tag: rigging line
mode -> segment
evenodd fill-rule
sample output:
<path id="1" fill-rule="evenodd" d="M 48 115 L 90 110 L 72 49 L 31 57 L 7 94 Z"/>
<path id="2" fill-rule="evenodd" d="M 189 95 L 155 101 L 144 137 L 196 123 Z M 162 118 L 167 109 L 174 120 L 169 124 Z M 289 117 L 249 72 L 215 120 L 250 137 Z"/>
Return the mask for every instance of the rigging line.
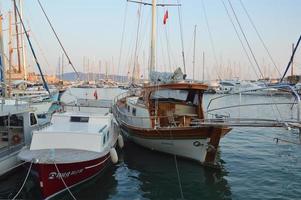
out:
<path id="1" fill-rule="evenodd" d="M 40 1 L 41 0 L 37 0 L 39 5 L 47 20 L 47 21 L 51 28 L 54 34 L 62 49 L 67 58 L 69 63 L 73 69 L 77 76 L 77 80 L 81 79 L 80 78 L 80 77 L 78 73 L 70 59 L 70 58 L 67 53 L 64 47 L 57 34 L 45 11 Z"/>
<path id="2" fill-rule="evenodd" d="M 138 8 L 138 22 L 136 36 L 136 40 L 134 54 L 134 63 L 132 75 L 132 83 L 134 83 L 136 68 L 138 64 L 137 61 L 138 63 L 138 58 L 137 53 L 139 36 L 141 21 L 141 10 L 142 4 L 140 4 Z"/>
<path id="3" fill-rule="evenodd" d="M 202 0 L 201 3 L 202 1 L 202 5 L 204 16 L 206 23 L 207 28 L 209 35 L 210 42 L 211 46 L 214 56 L 216 67 L 220 66 L 218 64 L 218 62 L 215 49 L 213 40 L 212 35 L 210 28 L 208 19 L 205 6 L 204 1 Z M 216 72 L 219 79 L 221 79 L 221 77 L 217 69 Z"/>
<path id="4" fill-rule="evenodd" d="M 48 68 L 50 69 L 50 65 L 45 55 L 45 53 L 42 48 L 40 44 L 37 39 L 37 38 L 33 32 L 30 26 L 28 20 L 27 22 L 29 29 L 30 31 L 31 29 L 31 35 L 35 43 L 36 43 L 39 50 L 40 51 L 43 58 Z"/>
<path id="5" fill-rule="evenodd" d="M 25 178 L 22 184 L 22 185 L 16 194 L 12 199 L 13 200 L 15 200 L 22 190 L 25 185 L 26 182 L 28 178 L 32 167 L 33 161 L 31 161 L 30 166 L 28 170 Z"/>
<path id="6" fill-rule="evenodd" d="M 264 78 L 264 77 L 257 61 L 255 56 L 249 43 L 244 32 L 240 23 L 237 16 L 235 11 L 230 0 L 228 0 L 228 2 L 231 8 L 237 23 L 239 26 L 240 30 L 242 34 L 243 35 L 248 47 L 251 54 L 254 60 L 259 71 L 259 72 L 263 78 Z M 277 110 L 280 117 L 283 122 L 283 119 L 280 111 L 277 105 L 275 105 L 276 109 Z M 269 96 L 270 96 L 274 104 L 274 101 L 273 96 L 271 92 L 269 92 Z M 267 85 L 264 81 L 265 86 L 267 86 Z M 274 112 L 273 106 L 272 108 L 273 112 Z"/>
<path id="7" fill-rule="evenodd" d="M 237 16 L 235 11 L 232 5 L 231 0 L 228 0 L 228 2 L 230 6 L 235 18 L 237 23 L 239 26 L 239 28 L 245 40 L 249 50 L 256 65 L 262 78 L 264 78 L 264 76 L 261 70 L 257 60 L 254 53 L 246 36 L 245 32 L 244 32 L 240 23 Z"/>
<path id="8" fill-rule="evenodd" d="M 15 7 L 17 12 L 22 26 L 28 42 L 32 53 L 34 57 L 35 61 L 36 64 L 40 73 L 44 86 L 47 91 L 49 95 L 50 97 L 51 95 L 51 94 L 46 81 L 45 79 L 41 68 L 36 55 L 34 50 L 30 39 L 27 31 L 26 30 L 23 20 L 19 11 L 19 8 L 17 7 L 16 0 L 13 0 L 14 4 Z"/>
<path id="9" fill-rule="evenodd" d="M 243 0 L 239 0 L 241 5 L 243 8 L 246 14 L 254 29 L 263 46 L 267 53 L 271 61 L 279 74 L 280 76 L 281 74 L 271 54 L 270 53 L 270 52 L 267 47 L 267 46 L 264 41 L 255 25 L 255 24 L 252 19 L 242 1 Z"/>
<path id="10" fill-rule="evenodd" d="M 250 57 L 242 40 L 235 25 L 233 20 L 225 3 L 224 0 L 221 0 L 224 7 L 231 23 L 239 40 L 242 47 L 247 58 L 255 73 L 257 77 L 259 77 L 255 68 L 254 67 Z"/>
<path id="11" fill-rule="evenodd" d="M 169 63 L 169 67 L 171 73 L 172 72 L 172 68 L 170 54 L 170 48 L 169 43 L 167 30 L 167 26 L 165 24 L 164 30 L 165 28 L 165 32 L 166 44 L 167 54 Z"/>
<path id="12" fill-rule="evenodd" d="M 120 49 L 118 63 L 118 75 L 119 73 L 120 67 L 122 54 L 124 39 L 126 23 L 127 17 L 127 13 L 128 3 L 126 3 L 124 18 L 123 24 L 122 35 Z"/>
<path id="13" fill-rule="evenodd" d="M 184 48 L 183 30 L 182 19 L 182 14 L 180 6 L 178 6 L 178 16 L 179 20 L 180 32 L 181 41 L 182 53 L 183 64 L 184 70 L 184 74 L 186 74 L 186 68 Z M 180 4 L 180 0 L 177 0 L 177 3 Z"/>

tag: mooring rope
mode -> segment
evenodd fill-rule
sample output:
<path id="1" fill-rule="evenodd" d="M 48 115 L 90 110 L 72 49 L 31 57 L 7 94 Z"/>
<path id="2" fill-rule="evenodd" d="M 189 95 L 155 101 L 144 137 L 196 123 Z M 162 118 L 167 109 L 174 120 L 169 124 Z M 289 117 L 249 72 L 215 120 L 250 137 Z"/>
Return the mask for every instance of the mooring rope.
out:
<path id="1" fill-rule="evenodd" d="M 70 189 L 65 182 L 55 162 L 56 161 L 53 162 L 58 173 L 60 178 L 62 181 L 65 187 L 68 191 L 71 196 L 74 200 L 77 200 L 73 194 L 72 193 Z"/>
<path id="2" fill-rule="evenodd" d="M 30 166 L 29 168 L 26 176 L 21 187 L 17 193 L 12 199 L 13 200 L 15 200 L 22 190 L 28 178 L 32 167 L 33 161 L 31 161 Z"/>

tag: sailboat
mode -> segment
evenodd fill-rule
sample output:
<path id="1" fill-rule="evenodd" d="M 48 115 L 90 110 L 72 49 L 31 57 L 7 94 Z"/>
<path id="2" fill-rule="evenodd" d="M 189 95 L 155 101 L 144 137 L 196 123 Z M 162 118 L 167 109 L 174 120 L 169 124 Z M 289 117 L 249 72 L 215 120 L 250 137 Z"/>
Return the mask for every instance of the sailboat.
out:
<path id="1" fill-rule="evenodd" d="M 119 124 L 123 135 L 129 140 L 146 148 L 186 158 L 196 161 L 204 165 L 215 166 L 219 164 L 217 157 L 218 148 L 220 140 L 225 135 L 232 129 L 227 126 L 210 123 L 205 123 L 206 120 L 202 105 L 204 92 L 208 89 L 207 85 L 195 82 L 189 82 L 185 80 L 185 76 L 179 68 L 173 73 L 161 73 L 155 72 L 156 54 L 156 9 L 157 5 L 156 0 L 152 0 L 152 25 L 150 75 L 149 77 L 150 83 L 144 84 L 142 88 L 136 89 L 120 95 L 115 98 L 113 103 L 113 113 Z"/>

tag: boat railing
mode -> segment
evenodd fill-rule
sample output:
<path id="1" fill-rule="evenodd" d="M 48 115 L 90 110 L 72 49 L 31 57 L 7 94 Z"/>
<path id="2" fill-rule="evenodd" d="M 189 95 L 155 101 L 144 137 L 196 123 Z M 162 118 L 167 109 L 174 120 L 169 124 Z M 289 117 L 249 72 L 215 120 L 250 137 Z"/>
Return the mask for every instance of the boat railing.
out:
<path id="1" fill-rule="evenodd" d="M 206 109 L 206 114 L 208 119 L 215 120 L 219 118 L 219 119 L 223 119 L 225 121 L 235 121 L 239 120 L 241 122 L 245 120 L 246 121 L 250 121 L 250 119 L 246 118 L 238 117 L 240 118 L 231 118 L 229 113 L 223 116 L 222 117 L 220 113 L 213 113 L 216 112 L 225 112 L 226 110 L 238 108 L 239 109 L 246 107 L 254 108 L 254 106 L 269 106 L 276 107 L 277 110 L 279 105 L 280 106 L 286 106 L 284 105 L 290 106 L 291 111 L 293 107 L 296 106 L 297 110 L 291 113 L 292 114 L 291 118 L 293 118 L 293 113 L 296 112 L 296 117 L 294 120 L 272 119 L 273 123 L 278 121 L 278 123 L 299 122 L 300 122 L 301 116 L 301 110 L 300 112 L 301 106 L 300 97 L 297 92 L 294 88 L 288 85 L 280 85 L 282 86 L 277 86 L 263 87 L 257 90 L 264 90 L 272 88 L 275 89 L 284 90 L 288 94 L 292 94 L 294 97 L 294 101 L 285 101 L 281 102 L 277 101 L 277 103 L 273 98 L 273 94 L 269 94 L 265 95 L 268 97 L 272 97 L 271 102 L 266 102 L 252 103 L 248 102 L 243 104 L 241 101 L 241 96 L 244 92 L 248 92 L 252 90 L 248 90 L 237 92 L 230 94 L 222 95 L 212 98 L 209 102 Z M 218 100 L 224 98 L 240 94 L 239 103 L 235 105 L 229 105 L 218 107 L 216 107 L 212 108 L 213 103 Z M 261 121 L 262 123 L 266 123 L 265 119 L 257 119 L 256 122 L 257 122 Z"/>
<path id="2" fill-rule="evenodd" d="M 15 99 L 10 99 L 2 98 L 0 101 L 0 108 L 2 113 L 11 113 L 25 110 L 30 108 L 30 103 L 25 101 L 23 101 L 17 98 Z"/>

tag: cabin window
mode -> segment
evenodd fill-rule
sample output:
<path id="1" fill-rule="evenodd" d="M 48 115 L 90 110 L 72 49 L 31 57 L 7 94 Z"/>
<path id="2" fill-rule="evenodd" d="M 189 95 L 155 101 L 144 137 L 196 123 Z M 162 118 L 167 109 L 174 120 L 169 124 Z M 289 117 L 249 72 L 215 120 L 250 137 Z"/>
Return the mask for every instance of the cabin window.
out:
<path id="1" fill-rule="evenodd" d="M 156 91 L 151 94 L 151 99 L 167 100 L 171 100 L 186 101 L 188 95 L 188 91 L 186 90 L 170 90 L 164 89 L 166 90 L 160 90 Z"/>
<path id="2" fill-rule="evenodd" d="M 106 135 L 104 133 L 103 140 L 103 146 L 106 142 Z"/>
<path id="3" fill-rule="evenodd" d="M 128 104 L 127 107 L 128 112 L 130 112 L 130 106 Z"/>
<path id="4" fill-rule="evenodd" d="M 109 130 L 106 135 L 108 136 L 106 136 L 108 140 L 109 136 Z"/>
<path id="5" fill-rule="evenodd" d="M 75 116 L 71 116 L 70 121 L 73 122 L 82 122 L 86 123 L 89 122 L 89 117 L 85 117 Z"/>
<path id="6" fill-rule="evenodd" d="M 132 115 L 136 116 L 136 108 L 133 108 L 132 111 Z"/>
<path id="7" fill-rule="evenodd" d="M 30 125 L 33 126 L 37 124 L 37 119 L 34 113 L 30 113 Z"/>

